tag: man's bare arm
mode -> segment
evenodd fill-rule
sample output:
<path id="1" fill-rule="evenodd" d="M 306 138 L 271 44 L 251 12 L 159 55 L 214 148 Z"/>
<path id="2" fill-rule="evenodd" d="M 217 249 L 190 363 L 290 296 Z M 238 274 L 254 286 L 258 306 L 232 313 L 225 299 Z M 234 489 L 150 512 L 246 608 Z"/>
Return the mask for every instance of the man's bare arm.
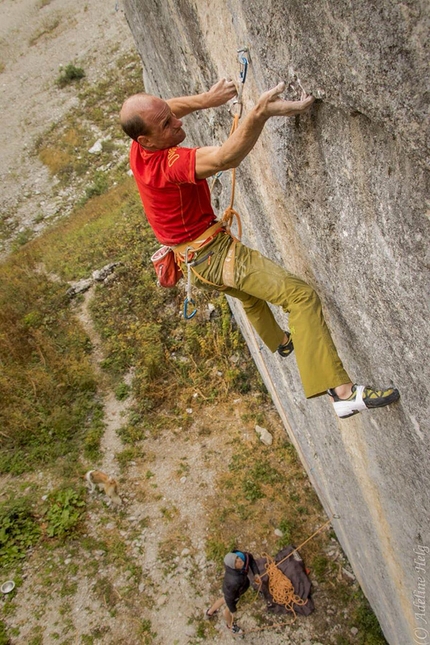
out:
<path id="1" fill-rule="evenodd" d="M 224 78 L 220 80 L 215 84 L 206 92 L 196 95 L 173 98 L 166 101 L 174 115 L 179 118 L 198 110 L 203 109 L 218 107 L 226 103 L 236 95 L 236 87 L 234 82 Z"/>
<path id="2" fill-rule="evenodd" d="M 260 136 L 266 122 L 271 116 L 281 116 L 288 117 L 303 113 L 311 106 L 315 99 L 311 95 L 299 101 L 286 101 L 278 96 L 285 90 L 285 83 L 280 83 L 274 88 L 264 93 L 254 107 L 244 119 L 239 127 L 222 146 L 198 148 L 196 152 L 196 177 L 200 179 L 209 177 L 217 172 L 237 167 L 240 163 L 249 153 L 255 145 Z"/>

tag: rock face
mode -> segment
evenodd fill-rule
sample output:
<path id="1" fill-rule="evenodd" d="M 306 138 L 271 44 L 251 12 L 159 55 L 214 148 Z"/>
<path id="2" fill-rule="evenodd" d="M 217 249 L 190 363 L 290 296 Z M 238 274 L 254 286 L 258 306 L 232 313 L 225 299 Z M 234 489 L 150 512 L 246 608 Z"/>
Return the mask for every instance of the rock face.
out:
<path id="1" fill-rule="evenodd" d="M 299 80 L 304 88 L 320 98 L 309 114 L 287 120 L 272 118 L 255 148 L 237 172 L 236 206 L 244 223 L 243 240 L 314 285 L 322 300 L 326 317 L 343 361 L 353 380 L 379 386 L 395 383 L 402 395 L 400 404 L 338 422 L 326 397 L 305 401 L 294 358 L 284 359 L 269 353 L 246 322 L 237 303 L 230 303 L 263 377 L 328 514 L 337 514 L 332 524 L 391 645 L 403 645 L 423 636 L 422 609 L 414 605 L 414 593 L 430 565 L 429 496 L 428 404 L 429 390 L 426 249 L 428 238 L 428 211 L 425 206 L 429 89 L 428 66 L 428 3 L 423 0 L 355 0 L 277 0 L 267 1 L 212 0 L 125 0 L 125 12 L 143 61 L 145 90 L 164 97 L 201 92 L 223 76 L 239 77 L 238 47 L 248 46 L 251 60 L 244 92 L 244 111 L 261 93 L 281 80 Z M 184 125 L 188 134 L 186 144 L 217 145 L 227 138 L 232 117 L 224 107 L 187 117 Z M 221 213 L 229 200 L 229 175 L 225 175 L 221 195 L 214 200 Z M 287 314 L 277 311 L 277 319 L 287 326 Z"/>

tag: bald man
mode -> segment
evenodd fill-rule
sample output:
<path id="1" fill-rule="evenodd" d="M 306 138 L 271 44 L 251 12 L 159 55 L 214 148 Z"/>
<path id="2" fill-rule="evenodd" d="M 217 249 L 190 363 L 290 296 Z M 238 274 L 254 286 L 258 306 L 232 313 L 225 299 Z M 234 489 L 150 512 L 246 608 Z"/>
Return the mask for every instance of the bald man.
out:
<path id="1" fill-rule="evenodd" d="M 181 146 L 186 136 L 181 118 L 197 110 L 220 107 L 236 95 L 236 86 L 231 80 L 221 79 L 205 93 L 165 100 L 145 93 L 134 94 L 124 102 L 120 115 L 121 127 L 133 140 L 130 153 L 130 162 L 148 220 L 158 240 L 173 249 L 182 263 L 193 260 L 192 281 L 202 289 L 222 290 L 227 294 L 240 300 L 251 324 L 269 349 L 287 358 L 294 350 L 306 398 L 328 393 L 339 418 L 346 418 L 366 409 L 389 405 L 400 397 L 396 389 L 375 390 L 368 387 L 353 384 L 343 366 L 323 317 L 320 300 L 312 287 L 259 253 L 234 240 L 215 216 L 206 179 L 216 173 L 237 167 L 255 146 L 268 119 L 274 117 L 289 117 L 305 113 L 313 105 L 314 97 L 303 95 L 300 101 L 287 101 L 280 96 L 285 88 L 284 82 L 263 93 L 236 130 L 222 145 L 189 148 Z M 285 332 L 277 323 L 268 303 L 282 307 L 289 315 L 290 331 Z"/>

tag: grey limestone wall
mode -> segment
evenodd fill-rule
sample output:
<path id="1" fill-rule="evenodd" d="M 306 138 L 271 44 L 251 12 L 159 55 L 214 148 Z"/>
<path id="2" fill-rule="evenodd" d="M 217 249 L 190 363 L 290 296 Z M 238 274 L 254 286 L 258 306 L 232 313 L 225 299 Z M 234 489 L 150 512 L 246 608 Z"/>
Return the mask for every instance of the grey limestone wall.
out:
<path id="1" fill-rule="evenodd" d="M 246 322 L 237 303 L 231 303 L 261 373 L 328 514 L 337 514 L 332 524 L 391 645 L 430 642 L 430 609 L 426 612 L 427 626 L 422 620 L 422 611 L 414 602 L 414 592 L 425 571 L 413 562 L 429 543 L 429 410 L 428 237 L 428 120 L 429 86 L 428 61 L 429 24 L 428 3 L 423 0 L 223 0 L 125 0 L 126 15 L 143 60 L 145 90 L 164 97 L 201 92 L 222 76 L 238 77 L 237 48 L 248 46 L 251 59 L 244 95 L 245 112 L 262 92 L 282 80 L 291 81 L 298 77 L 305 89 L 319 98 L 309 114 L 289 119 L 271 119 L 255 149 L 238 169 L 236 205 L 244 223 L 243 240 L 310 282 L 317 289 L 342 360 L 354 380 L 375 385 L 397 384 L 403 397 L 398 405 L 338 422 L 326 397 L 305 400 L 294 359 L 284 360 L 267 352 Z M 217 145 L 226 139 L 232 119 L 225 107 L 186 117 L 187 144 Z M 222 177 L 223 189 L 216 201 L 221 213 L 229 198 L 229 179 Z M 276 317 L 287 326 L 288 315 L 277 310 Z M 427 580 L 430 588 L 430 554 L 426 554 Z"/>

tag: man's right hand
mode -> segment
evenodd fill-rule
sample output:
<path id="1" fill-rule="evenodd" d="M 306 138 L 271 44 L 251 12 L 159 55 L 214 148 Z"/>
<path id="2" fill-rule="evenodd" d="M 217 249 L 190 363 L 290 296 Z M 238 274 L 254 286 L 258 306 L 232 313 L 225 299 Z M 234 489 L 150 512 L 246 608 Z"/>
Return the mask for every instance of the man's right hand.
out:
<path id="1" fill-rule="evenodd" d="M 281 116 L 288 117 L 298 115 L 308 110 L 315 100 L 313 96 L 307 96 L 303 93 L 301 100 L 297 101 L 288 101 L 279 96 L 285 89 L 285 82 L 280 82 L 277 86 L 267 91 L 261 95 L 255 107 L 258 114 L 267 119 L 273 116 Z"/>
<path id="2" fill-rule="evenodd" d="M 237 94 L 236 86 L 234 82 L 230 79 L 222 78 L 216 83 L 206 92 L 207 100 L 207 107 L 217 107 L 225 104 Z"/>

